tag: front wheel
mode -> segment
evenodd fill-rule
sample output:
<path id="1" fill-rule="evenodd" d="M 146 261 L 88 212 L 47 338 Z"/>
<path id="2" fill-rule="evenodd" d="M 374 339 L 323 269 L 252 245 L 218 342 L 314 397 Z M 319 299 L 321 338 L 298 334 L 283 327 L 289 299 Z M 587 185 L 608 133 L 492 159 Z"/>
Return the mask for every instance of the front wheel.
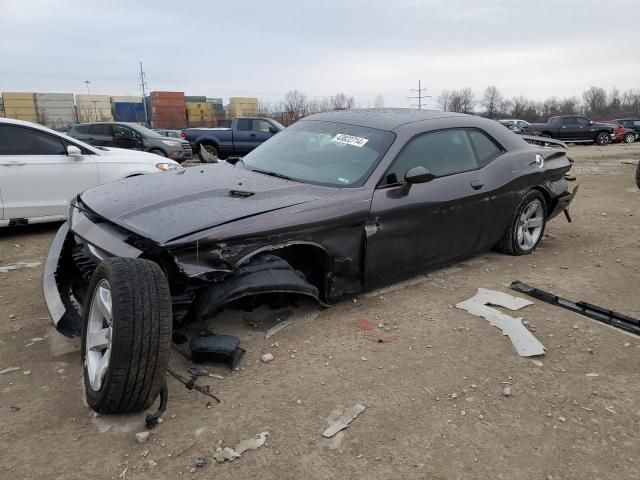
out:
<path id="1" fill-rule="evenodd" d="M 635 133 L 629 132 L 625 134 L 624 138 L 624 142 L 627 143 L 632 143 L 635 141 L 636 137 Z"/>
<path id="2" fill-rule="evenodd" d="M 610 141 L 610 136 L 608 133 L 604 132 L 600 132 L 596 137 L 595 142 L 598 145 L 607 145 Z"/>
<path id="3" fill-rule="evenodd" d="M 543 235 L 546 224 L 546 204 L 544 196 L 538 190 L 532 190 L 526 194 L 520 203 L 513 216 L 508 228 L 503 237 L 496 247 L 501 252 L 513 255 L 524 255 L 532 253 L 537 247 Z"/>
<path id="4" fill-rule="evenodd" d="M 200 144 L 200 150 L 199 155 L 202 163 L 218 163 L 219 153 L 217 149 L 214 145 L 210 144 Z"/>
<path id="5" fill-rule="evenodd" d="M 127 258 L 111 258 L 100 263 L 93 274 L 84 304 L 82 346 L 84 381 L 87 402 L 92 409 L 99 413 L 109 414 L 138 412 L 148 409 L 159 395 L 164 382 L 170 353 L 172 320 L 170 291 L 164 274 L 157 264 L 148 260 Z"/>

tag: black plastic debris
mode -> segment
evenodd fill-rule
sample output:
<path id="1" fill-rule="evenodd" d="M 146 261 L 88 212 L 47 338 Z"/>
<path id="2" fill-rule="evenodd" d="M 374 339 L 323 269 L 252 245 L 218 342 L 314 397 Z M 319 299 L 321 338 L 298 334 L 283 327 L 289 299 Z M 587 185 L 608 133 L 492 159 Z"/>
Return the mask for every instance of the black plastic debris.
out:
<path id="1" fill-rule="evenodd" d="M 207 464 L 207 460 L 201 457 L 199 457 L 195 460 L 194 465 L 194 467 L 197 468 L 204 468 Z"/>
<path id="2" fill-rule="evenodd" d="M 551 304 L 556 305 L 569 310 L 583 315 L 595 320 L 640 336 L 640 320 L 611 310 L 581 301 L 574 302 L 528 285 L 518 281 L 514 281 L 511 285 L 512 289 L 529 295 L 533 297 Z"/>
<path id="3" fill-rule="evenodd" d="M 225 363 L 229 365 L 231 369 L 236 369 L 246 351 L 239 346 L 240 341 L 237 337 L 228 335 L 216 335 L 212 336 L 193 338 L 190 343 L 192 361 L 195 363 Z"/>

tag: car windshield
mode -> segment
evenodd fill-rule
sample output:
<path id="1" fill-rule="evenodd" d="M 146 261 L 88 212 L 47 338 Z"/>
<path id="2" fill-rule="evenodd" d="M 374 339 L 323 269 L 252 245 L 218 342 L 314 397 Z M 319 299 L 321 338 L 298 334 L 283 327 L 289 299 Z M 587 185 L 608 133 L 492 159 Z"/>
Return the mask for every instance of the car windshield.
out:
<path id="1" fill-rule="evenodd" d="M 392 132 L 370 128 L 330 122 L 308 120 L 299 122 L 285 129 L 244 157 L 243 162 L 247 168 L 272 175 L 284 177 L 303 182 L 340 187 L 361 186 L 366 180 L 395 138 Z"/>

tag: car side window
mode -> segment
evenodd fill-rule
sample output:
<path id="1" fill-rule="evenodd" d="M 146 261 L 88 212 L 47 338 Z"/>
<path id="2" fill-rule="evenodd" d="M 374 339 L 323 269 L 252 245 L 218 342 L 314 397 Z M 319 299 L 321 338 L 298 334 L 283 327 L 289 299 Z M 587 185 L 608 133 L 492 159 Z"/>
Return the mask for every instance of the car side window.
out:
<path id="1" fill-rule="evenodd" d="M 466 131 L 461 129 L 453 129 L 422 134 L 409 141 L 396 158 L 385 176 L 386 185 L 399 183 L 403 181 L 405 173 L 410 169 L 417 166 L 422 166 L 432 173 L 439 177 L 475 169 L 478 165 L 468 136 Z"/>
<path id="2" fill-rule="evenodd" d="M 496 145 L 492 139 L 482 132 L 477 130 L 469 130 L 468 133 L 471 143 L 475 152 L 478 166 L 482 167 L 486 165 L 495 158 L 502 152 L 501 148 Z"/>
<path id="3" fill-rule="evenodd" d="M 76 133 L 83 134 L 87 134 L 89 133 L 90 125 L 77 125 L 73 127 L 72 126 L 72 131 L 75 131 Z"/>
<path id="4" fill-rule="evenodd" d="M 251 119 L 238 119 L 237 124 L 237 130 L 240 131 L 250 131 L 252 127 L 251 122 L 252 124 Z"/>
<path id="5" fill-rule="evenodd" d="M 569 125 L 573 125 L 577 124 L 576 118 L 574 117 L 564 117 L 560 120 L 562 120 L 562 125 L 568 126 Z"/>
<path id="6" fill-rule="evenodd" d="M 0 128 L 0 155 L 66 155 L 65 147 L 62 141 L 56 137 L 52 135 L 27 128 L 10 125 L 2 125 Z"/>
<path id="7" fill-rule="evenodd" d="M 93 135 L 106 136 L 111 137 L 112 135 L 112 126 L 108 124 L 93 124 L 90 129 L 90 133 Z"/>
<path id="8" fill-rule="evenodd" d="M 271 127 L 270 123 L 264 120 L 259 120 L 255 119 L 257 120 L 253 120 L 253 129 L 254 131 L 265 132 L 269 132 Z"/>
<path id="9" fill-rule="evenodd" d="M 136 138 L 135 134 L 133 130 L 127 127 L 120 125 L 113 125 L 113 134 L 115 138 L 123 138 L 132 139 Z"/>
<path id="10" fill-rule="evenodd" d="M 577 122 L 576 123 L 581 126 L 586 126 L 590 125 L 590 121 L 587 119 L 583 117 L 576 117 Z"/>

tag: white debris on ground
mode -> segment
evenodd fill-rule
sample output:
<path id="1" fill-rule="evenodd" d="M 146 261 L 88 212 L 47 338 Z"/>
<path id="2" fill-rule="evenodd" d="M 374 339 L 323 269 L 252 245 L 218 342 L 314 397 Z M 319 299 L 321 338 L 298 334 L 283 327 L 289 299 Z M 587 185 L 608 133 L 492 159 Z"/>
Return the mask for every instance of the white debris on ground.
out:
<path id="1" fill-rule="evenodd" d="M 273 354 L 269 353 L 266 353 L 262 355 L 261 360 L 264 363 L 269 363 L 274 360 L 274 358 Z"/>
<path id="2" fill-rule="evenodd" d="M 320 314 L 320 310 L 316 308 L 309 311 L 302 309 L 299 311 L 295 311 L 289 319 L 280 322 L 268 330 L 265 334 L 265 339 L 268 339 L 280 332 L 282 330 L 296 323 L 307 321 L 312 321 Z"/>
<path id="3" fill-rule="evenodd" d="M 7 273 L 11 271 L 27 268 L 34 268 L 42 264 L 40 262 L 35 261 L 33 262 L 19 262 L 15 264 L 3 266 L 0 266 L 0 273 Z"/>
<path id="4" fill-rule="evenodd" d="M 139 432 L 135 434 L 135 437 L 139 444 L 140 443 L 144 443 L 148 440 L 150 433 L 151 432 L 145 431 L 141 432 Z"/>
<path id="5" fill-rule="evenodd" d="M 323 437 L 330 438 L 340 431 L 348 427 L 351 422 L 356 418 L 365 410 L 365 405 L 357 404 L 344 410 L 341 415 L 336 421 L 330 422 L 330 426 L 323 432 Z"/>
<path id="6" fill-rule="evenodd" d="M 524 357 L 537 356 L 545 354 L 545 347 L 522 322 L 522 318 L 514 318 L 488 306 L 489 305 L 500 306 L 514 311 L 533 304 L 531 301 L 500 292 L 479 288 L 475 296 L 456 305 L 460 309 L 465 310 L 474 315 L 483 317 L 492 325 L 502 330 L 503 334 L 510 338 L 518 354 Z"/>
<path id="7" fill-rule="evenodd" d="M 19 367 L 9 367 L 2 370 L 0 370 L 0 375 L 17 371 L 21 370 L 21 368 Z"/>
<path id="8" fill-rule="evenodd" d="M 240 458 L 242 454 L 249 450 L 256 450 L 264 445 L 270 432 L 266 431 L 258 434 L 251 438 L 240 441 L 234 448 L 226 447 L 217 447 L 213 457 L 218 463 L 222 463 L 226 461 L 232 461 L 237 458 Z"/>

